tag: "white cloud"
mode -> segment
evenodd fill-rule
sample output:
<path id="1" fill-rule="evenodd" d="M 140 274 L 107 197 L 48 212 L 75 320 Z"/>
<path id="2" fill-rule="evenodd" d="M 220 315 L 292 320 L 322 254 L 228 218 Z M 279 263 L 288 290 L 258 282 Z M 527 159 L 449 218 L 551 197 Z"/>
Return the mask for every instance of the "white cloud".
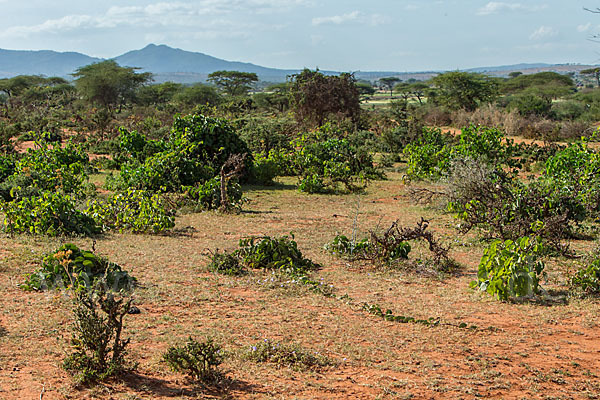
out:
<path id="1" fill-rule="evenodd" d="M 551 27 L 545 26 L 541 26 L 533 32 L 529 37 L 530 40 L 540 40 L 551 37 L 556 36 L 558 32 L 554 29 Z"/>
<path id="2" fill-rule="evenodd" d="M 577 26 L 577 31 L 582 33 L 590 30 L 592 24 L 590 23 L 586 23 L 588 24 L 582 24 Z"/>
<path id="3" fill-rule="evenodd" d="M 316 26 L 324 24 L 334 24 L 338 25 L 347 22 L 355 20 L 361 15 L 358 11 L 354 11 L 346 14 L 327 17 L 317 17 L 312 19 L 312 24 Z"/>
<path id="4" fill-rule="evenodd" d="M 498 13 L 506 11 L 538 11 L 542 9 L 546 8 L 546 5 L 538 6 L 528 6 L 521 3 L 494 2 L 488 2 L 485 6 L 481 8 L 477 11 L 477 15 L 489 15 Z"/>

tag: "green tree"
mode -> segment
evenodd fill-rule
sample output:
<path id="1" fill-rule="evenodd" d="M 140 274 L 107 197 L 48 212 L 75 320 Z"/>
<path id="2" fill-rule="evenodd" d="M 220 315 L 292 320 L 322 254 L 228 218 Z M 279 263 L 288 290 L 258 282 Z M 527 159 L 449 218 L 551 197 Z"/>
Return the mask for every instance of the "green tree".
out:
<path id="1" fill-rule="evenodd" d="M 251 84 L 258 81 L 258 77 L 256 73 L 252 73 L 235 71 L 216 71 L 208 75 L 208 80 L 212 82 L 220 88 L 226 93 L 231 96 L 242 95 L 246 95 L 251 88 Z"/>
<path id="2" fill-rule="evenodd" d="M 597 67 L 597 68 L 586 69 L 579 72 L 582 74 L 587 75 L 591 75 L 595 78 L 597 86 L 600 87 L 600 68 Z"/>
<path id="3" fill-rule="evenodd" d="M 575 90 L 574 83 L 571 77 L 553 72 L 542 72 L 537 74 L 522 75 L 503 81 L 500 85 L 500 92 L 504 94 L 510 94 L 525 95 L 523 94 L 534 95 L 549 100 L 555 99 L 567 95 Z"/>
<path id="4" fill-rule="evenodd" d="M 139 87 L 136 93 L 135 99 L 135 103 L 147 106 L 154 106 L 167 103 L 171 101 L 175 95 L 183 89 L 183 85 L 169 81 L 159 84 L 148 85 Z"/>
<path id="5" fill-rule="evenodd" d="M 360 97 L 353 74 L 344 73 L 338 76 L 327 76 L 317 71 L 305 69 L 300 73 L 291 76 L 290 103 L 294 111 L 297 120 L 316 126 L 322 126 L 328 117 L 341 118 L 348 117 L 355 123 L 358 119 L 360 112 Z"/>
<path id="6" fill-rule="evenodd" d="M 468 111 L 473 111 L 477 109 L 480 104 L 490 102 L 497 96 L 498 90 L 498 85 L 496 79 L 482 74 L 456 71 L 444 73 L 436 76 L 432 81 L 439 89 L 436 97 L 438 101 L 452 109 L 464 109 Z"/>
<path id="7" fill-rule="evenodd" d="M 75 71 L 72 75 L 76 78 L 75 85 L 80 94 L 91 103 L 99 105 L 111 113 L 119 106 L 119 111 L 123 105 L 134 98 L 136 90 L 151 80 L 152 74 L 147 72 L 145 73 L 136 73 L 136 68 L 119 66 L 115 60 L 107 60 L 81 67 Z"/>
<path id="8" fill-rule="evenodd" d="M 390 90 L 390 97 L 393 97 L 393 91 L 394 87 L 397 83 L 401 82 L 401 79 L 397 77 L 385 77 L 379 79 L 380 84 Z"/>
<path id="9" fill-rule="evenodd" d="M 172 99 L 176 102 L 192 106 L 197 105 L 209 105 L 213 106 L 219 104 L 221 101 L 221 97 L 214 87 L 199 83 L 194 85 L 186 87 L 175 95 Z"/>

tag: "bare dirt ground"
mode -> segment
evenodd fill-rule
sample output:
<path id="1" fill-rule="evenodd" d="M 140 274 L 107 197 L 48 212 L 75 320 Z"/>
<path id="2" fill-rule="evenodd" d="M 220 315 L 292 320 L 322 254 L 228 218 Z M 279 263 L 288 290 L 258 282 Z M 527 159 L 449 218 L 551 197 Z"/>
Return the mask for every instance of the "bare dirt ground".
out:
<path id="1" fill-rule="evenodd" d="M 248 399 L 600 399 L 600 309 L 598 300 L 570 299 L 568 303 L 550 305 L 501 303 L 469 288 L 485 245 L 473 238 L 457 235 L 452 217 L 433 207 L 415 206 L 409 199 L 399 173 L 391 173 L 388 181 L 374 182 L 363 195 L 303 195 L 289 185 L 247 191 L 250 201 L 241 215 L 222 215 L 210 212 L 178 216 L 175 233 L 160 236 L 109 234 L 96 238 L 96 251 L 130 272 L 141 284 L 134 295 L 142 314 L 125 317 L 126 335 L 132 339 L 129 359 L 139 363 L 133 373 L 91 388 L 76 388 L 60 364 L 69 350 L 68 342 L 72 320 L 69 295 L 58 293 L 28 293 L 17 288 L 24 275 L 34 270 L 40 257 L 68 240 L 90 250 L 93 240 L 0 235 L 0 399 Z M 328 298 L 284 280 L 271 280 L 271 275 L 256 272 L 244 277 L 227 277 L 206 272 L 206 249 L 234 249 L 239 238 L 254 234 L 282 235 L 293 231 L 301 251 L 324 266 L 314 277 L 334 286 L 337 295 L 347 294 L 359 302 L 377 303 L 396 314 L 421 318 L 438 317 L 449 325 L 464 322 L 478 326 L 472 330 L 446 325 L 432 327 L 386 321 L 334 298 Z M 346 264 L 320 250 L 337 233 L 350 234 L 358 210 L 357 226 L 363 234 L 377 225 L 385 226 L 397 219 L 411 226 L 423 216 L 431 220 L 431 227 L 444 242 L 453 244 L 452 256 L 463 266 L 457 274 L 432 277 L 401 271 L 379 271 Z M 212 386 L 195 385 L 184 376 L 170 371 L 160 358 L 170 344 L 183 342 L 190 335 L 201 339 L 211 335 L 231 354 L 222 365 L 228 380 Z M 320 370 L 300 371 L 247 361 L 239 354 L 264 338 L 297 344 L 331 358 L 335 364 Z M 567 271 L 575 269 L 574 261 L 559 260 L 548 265 L 549 278 L 544 288 L 564 289 Z M 415 258 L 427 252 L 417 246 L 410 255 Z M 579 242 L 575 248 L 591 247 L 590 242 Z"/>

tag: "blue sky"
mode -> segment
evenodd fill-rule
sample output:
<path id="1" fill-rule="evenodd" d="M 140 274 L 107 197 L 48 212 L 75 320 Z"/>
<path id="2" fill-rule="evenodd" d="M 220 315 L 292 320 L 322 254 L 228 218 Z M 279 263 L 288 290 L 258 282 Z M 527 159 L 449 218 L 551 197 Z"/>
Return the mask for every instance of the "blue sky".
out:
<path id="1" fill-rule="evenodd" d="M 527 62 L 600 64 L 600 43 L 590 40 L 593 34 L 600 33 L 600 14 L 587 13 L 583 8 L 600 7 L 600 2 L 572 0 L 516 0 L 512 1 L 456 0 L 218 0 L 175 1 L 109 0 L 104 1 L 72 0 L 53 2 L 38 0 L 0 0 L 3 19 L 0 29 L 0 49 L 76 51 L 99 57 L 110 57 L 154 43 L 200 52 L 228 60 L 250 62 L 268 67 L 289 68 L 307 67 L 343 71 L 369 70 L 394 71 L 446 70 Z"/>

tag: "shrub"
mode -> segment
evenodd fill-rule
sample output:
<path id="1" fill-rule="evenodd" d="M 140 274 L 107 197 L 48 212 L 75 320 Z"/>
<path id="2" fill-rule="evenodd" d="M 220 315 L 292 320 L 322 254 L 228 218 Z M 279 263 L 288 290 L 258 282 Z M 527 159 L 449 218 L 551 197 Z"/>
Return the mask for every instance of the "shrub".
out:
<path id="1" fill-rule="evenodd" d="M 175 223 L 172 210 L 168 210 L 165 206 L 161 196 L 158 194 L 153 194 L 147 191 L 130 189 L 123 193 L 118 193 L 114 195 L 107 201 L 97 200 L 89 204 L 86 214 L 92 217 L 100 223 L 104 229 L 117 229 L 121 232 L 126 231 L 130 231 L 134 233 L 145 233 L 149 232 L 158 233 L 173 228 Z"/>
<path id="2" fill-rule="evenodd" d="M 267 339 L 250 347 L 246 353 L 244 358 L 257 363 L 262 363 L 266 362 L 275 364 L 281 367 L 289 367 L 295 370 L 320 369 L 320 368 L 331 365 L 333 362 L 326 357 L 315 352 L 314 353 L 307 351 L 298 345 L 273 342 Z"/>
<path id="3" fill-rule="evenodd" d="M 447 170 L 450 157 L 448 138 L 443 135 L 441 130 L 437 128 L 423 128 L 422 134 L 415 141 L 408 144 L 403 151 L 404 155 L 407 159 L 408 168 L 407 174 L 410 178 L 423 179 L 439 179 Z"/>
<path id="4" fill-rule="evenodd" d="M 81 234 L 88 235 L 100 233 L 101 229 L 92 217 L 76 209 L 71 197 L 59 193 L 43 192 L 40 196 L 26 197 L 19 201 L 0 202 L 0 209 L 5 215 L 4 230 L 9 233 L 26 233 L 51 236 Z"/>
<path id="5" fill-rule="evenodd" d="M 236 252 L 240 259 L 242 264 L 252 269 L 277 270 L 292 275 L 304 275 L 309 271 L 317 268 L 319 266 L 303 256 L 298 248 L 293 235 L 291 237 L 285 236 L 277 238 L 272 238 L 268 236 L 260 237 L 250 237 L 245 239 L 241 239 L 239 243 L 239 248 Z"/>
<path id="6" fill-rule="evenodd" d="M 269 154 L 259 153 L 254 154 L 254 159 L 250 171 L 250 175 L 248 181 L 249 183 L 263 185 L 272 185 L 274 184 L 273 180 L 276 176 L 281 175 L 277 161 L 271 156 L 272 152 L 269 152 Z"/>
<path id="7" fill-rule="evenodd" d="M 299 190 L 310 193 L 321 193 L 333 190 L 341 183 L 350 191 L 361 191 L 365 186 L 369 179 L 381 179 L 384 175 L 373 167 L 372 156 L 364 151 L 355 149 L 349 144 L 348 139 L 326 138 L 331 127 L 327 125 L 310 134 L 305 134 L 291 143 L 295 150 L 291 158 L 295 172 L 299 177 Z"/>
<path id="8" fill-rule="evenodd" d="M 214 343 L 212 339 L 208 339 L 201 343 L 190 337 L 184 346 L 171 346 L 163 355 L 163 359 L 169 366 L 174 371 L 187 373 L 192 379 L 205 382 L 210 382 L 220 375 L 216 368 L 220 365 L 223 359 L 222 349 L 219 345 Z"/>
<path id="9" fill-rule="evenodd" d="M 214 210 L 218 209 L 222 206 L 221 197 L 221 185 L 219 177 L 216 177 L 194 187 L 184 187 L 186 200 L 185 201 L 192 204 L 195 210 Z M 244 201 L 243 194 L 241 187 L 237 182 L 230 180 L 227 184 L 227 196 L 229 204 L 229 209 L 239 209 Z"/>
<path id="10" fill-rule="evenodd" d="M 471 287 L 485 291 L 503 301 L 524 297 L 531 297 L 540 293 L 541 289 L 539 281 L 544 274 L 544 263 L 539 259 L 545 249 L 538 238 L 523 237 L 515 241 L 510 240 L 493 242 L 485 252 L 480 262 L 478 273 L 478 280 L 471 283 Z"/>
<path id="11" fill-rule="evenodd" d="M 239 258 L 234 254 L 223 252 L 225 253 L 219 253 L 218 250 L 212 254 L 210 262 L 207 267 L 209 271 L 231 276 L 239 276 L 245 274 L 246 272 L 244 268 L 240 263 Z"/>
<path id="12" fill-rule="evenodd" d="M 26 290 L 44 290 L 69 287 L 76 289 L 83 287 L 90 289 L 101 279 L 104 284 L 113 291 L 128 290 L 132 289 L 137 280 L 132 277 L 118 265 L 96 255 L 90 251 L 80 250 L 76 245 L 68 243 L 61 246 L 55 251 L 44 258 L 40 269 L 26 276 L 26 281 L 20 286 Z"/>
<path id="13" fill-rule="evenodd" d="M 589 257 L 588 265 L 578 270 L 570 279 L 570 289 L 573 294 L 581 296 L 592 295 L 600 295 L 600 249 L 596 248 Z"/>
<path id="14" fill-rule="evenodd" d="M 124 316 L 130 311 L 132 299 L 119 298 L 113 293 L 107 292 L 102 284 L 97 284 L 91 291 L 79 291 L 76 295 L 74 313 L 75 319 L 71 341 L 74 352 L 63 361 L 63 368 L 74 374 L 76 381 L 81 384 L 97 382 L 118 374 L 126 369 L 125 362 L 126 348 L 131 340 L 122 338 Z"/>

